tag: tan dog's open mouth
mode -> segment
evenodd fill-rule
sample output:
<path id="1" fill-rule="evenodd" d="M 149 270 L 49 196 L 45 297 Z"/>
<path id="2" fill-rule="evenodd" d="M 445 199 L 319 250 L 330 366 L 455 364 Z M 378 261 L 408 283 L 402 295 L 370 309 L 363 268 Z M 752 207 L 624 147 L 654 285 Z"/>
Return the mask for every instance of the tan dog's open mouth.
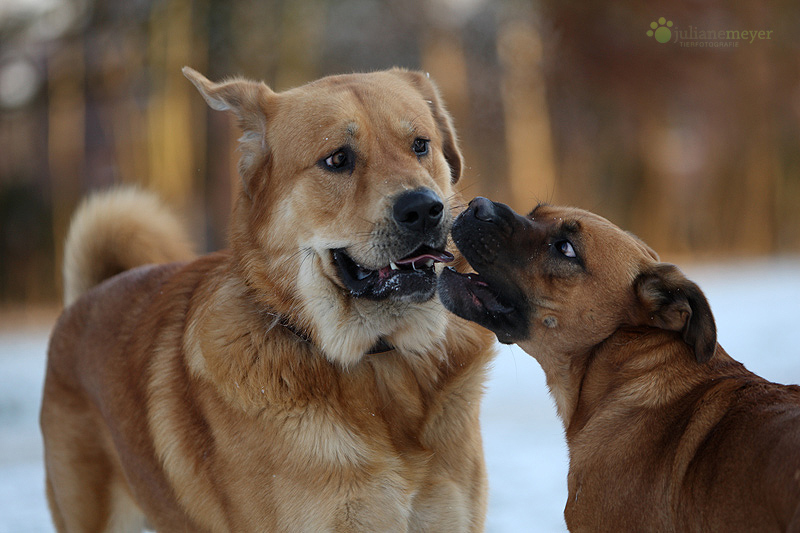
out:
<path id="1" fill-rule="evenodd" d="M 332 255 L 342 282 L 354 297 L 378 300 L 393 296 L 406 296 L 417 301 L 426 301 L 434 296 L 436 288 L 436 275 L 434 265 L 439 262 L 446 263 L 455 259 L 451 253 L 423 245 L 410 254 L 379 269 L 370 269 L 359 264 L 351 258 L 344 249 L 333 250 Z"/>

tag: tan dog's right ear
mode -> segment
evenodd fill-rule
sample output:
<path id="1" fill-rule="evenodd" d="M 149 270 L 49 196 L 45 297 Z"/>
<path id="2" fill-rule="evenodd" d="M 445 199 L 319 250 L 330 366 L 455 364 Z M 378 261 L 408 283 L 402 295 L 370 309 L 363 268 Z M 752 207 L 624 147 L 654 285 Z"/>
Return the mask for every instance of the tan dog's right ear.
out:
<path id="1" fill-rule="evenodd" d="M 657 263 L 640 274 L 634 282 L 634 289 L 641 305 L 643 315 L 634 320 L 641 325 L 647 325 L 669 330 L 681 332 L 685 342 L 693 348 L 696 360 L 701 363 L 708 361 L 715 353 L 717 341 L 716 325 L 710 306 L 705 296 L 697 285 L 686 278 L 675 265 L 664 263 Z"/>
<path id="2" fill-rule="evenodd" d="M 245 186 L 245 192 L 250 196 L 249 185 L 252 172 L 260 166 L 256 163 L 268 154 L 268 147 L 266 143 L 266 128 L 272 100 L 275 94 L 265 83 L 236 78 L 220 83 L 214 83 L 195 70 L 187 66 L 182 69 L 183 73 L 195 86 L 211 108 L 220 111 L 231 111 L 237 118 L 244 135 L 240 139 L 242 155 L 239 164 L 239 170 Z"/>

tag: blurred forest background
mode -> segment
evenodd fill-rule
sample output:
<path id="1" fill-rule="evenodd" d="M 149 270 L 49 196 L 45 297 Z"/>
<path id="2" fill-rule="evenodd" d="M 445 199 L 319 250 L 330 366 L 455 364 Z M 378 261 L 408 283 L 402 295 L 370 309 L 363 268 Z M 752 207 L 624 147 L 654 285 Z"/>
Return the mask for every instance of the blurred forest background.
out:
<path id="1" fill-rule="evenodd" d="M 466 174 L 461 184 L 465 196 L 485 195 L 525 212 L 539 201 L 574 204 L 595 211 L 638 234 L 666 257 L 724 258 L 800 252 L 800 3 L 795 0 L 739 1 L 419 0 L 374 1 L 364 0 L 0 0 L 0 305 L 59 302 L 62 243 L 71 212 L 88 191 L 118 183 L 137 183 L 156 189 L 189 220 L 202 249 L 223 248 L 232 188 L 239 184 L 235 174 L 237 132 L 226 114 L 210 111 L 179 69 L 188 64 L 215 80 L 236 74 L 263 81 L 281 91 L 328 74 L 402 66 L 427 71 L 440 87 L 455 120 L 466 159 Z M 660 43 L 645 33 L 661 16 L 672 22 L 671 32 L 701 29 L 768 30 L 772 38 L 739 41 L 735 47 L 682 47 L 676 42 Z"/>

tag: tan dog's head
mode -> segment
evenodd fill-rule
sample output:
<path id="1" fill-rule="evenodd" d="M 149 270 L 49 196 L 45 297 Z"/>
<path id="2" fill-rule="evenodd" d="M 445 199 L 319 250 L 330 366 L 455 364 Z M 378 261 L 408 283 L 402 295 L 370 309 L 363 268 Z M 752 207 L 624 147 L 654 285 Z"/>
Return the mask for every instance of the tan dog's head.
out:
<path id="1" fill-rule="evenodd" d="M 439 280 L 439 293 L 446 308 L 463 318 L 474 321 L 493 331 L 501 342 L 516 343 L 534 356 L 554 354 L 579 355 L 599 344 L 620 328 L 628 326 L 650 326 L 678 332 L 693 349 L 697 360 L 704 363 L 713 355 L 716 347 L 716 329 L 709 305 L 701 290 L 673 265 L 659 262 L 657 254 L 640 240 L 597 215 L 579 209 L 541 205 L 524 218 L 506 206 L 477 197 L 453 224 L 453 238 L 460 251 L 479 274 L 460 274 L 447 268 Z"/>
<path id="2" fill-rule="evenodd" d="M 446 316 L 435 297 L 437 264 L 454 258 L 445 249 L 452 220 L 453 185 L 461 175 L 462 160 L 451 121 L 433 84 L 423 74 L 401 70 L 330 77 L 278 94 L 262 83 L 238 79 L 214 84 L 189 67 L 183 70 L 213 109 L 232 111 L 242 128 L 240 170 L 243 185 L 231 219 L 230 241 L 249 289 L 266 309 L 281 315 L 320 346 L 330 360 L 347 365 L 357 362 L 379 339 L 411 352 L 427 352 L 443 338 Z"/>

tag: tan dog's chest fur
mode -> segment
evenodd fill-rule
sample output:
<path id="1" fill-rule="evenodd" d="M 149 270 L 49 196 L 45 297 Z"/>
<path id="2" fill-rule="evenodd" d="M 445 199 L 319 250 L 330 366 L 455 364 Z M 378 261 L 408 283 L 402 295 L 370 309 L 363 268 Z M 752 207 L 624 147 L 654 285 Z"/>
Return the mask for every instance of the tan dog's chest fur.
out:
<path id="1" fill-rule="evenodd" d="M 281 113 L 302 116 L 291 102 L 245 81 L 219 85 L 196 81 L 210 102 L 234 106 L 245 131 L 242 164 L 243 188 L 231 223 L 232 249 L 196 259 L 132 269 L 96 286 L 65 310 L 52 335 L 41 418 L 50 505 L 58 531 L 139 531 L 147 525 L 162 531 L 342 531 L 482 531 L 486 507 L 486 479 L 478 417 L 486 366 L 493 354 L 490 335 L 470 323 L 448 315 L 432 295 L 433 263 L 449 256 L 435 247 L 445 245 L 452 206 L 440 207 L 454 198 L 451 186 L 460 171 L 460 158 L 448 120 L 436 98 L 429 83 L 413 73 L 395 72 L 342 78 L 350 88 L 371 84 L 407 101 L 373 110 L 370 98 L 341 100 L 349 112 L 332 120 L 328 108 L 315 111 L 320 122 L 331 121 L 318 135 L 319 124 L 281 124 Z M 138 193 L 104 196 L 81 210 L 68 244 L 69 302 L 112 268 L 187 257 L 180 246 L 155 256 L 156 243 L 181 241 L 175 230 L 153 228 L 154 211 Z M 399 129 L 388 119 L 406 109 L 416 122 L 410 131 L 404 115 Z M 319 92 L 318 105 L 331 95 L 325 82 L 306 89 Z M 364 354 L 378 339 L 392 346 L 381 354 Z M 122 237 L 142 234 L 141 244 Z M 423 224 L 407 214 L 428 216 Z M 325 140 L 339 133 L 338 145 Z"/>
<path id="2" fill-rule="evenodd" d="M 210 303 L 192 310 L 191 297 L 205 290 L 213 270 L 225 268 L 225 256 L 215 256 L 180 267 L 148 267 L 130 273 L 109 288 L 101 287 L 93 308 L 79 304 L 67 313 L 58 327 L 74 334 L 54 337 L 54 349 L 71 354 L 92 354 L 92 359 L 62 360 L 51 366 L 48 380 L 80 384 L 82 392 L 63 387 L 49 388 L 46 401 L 56 404 L 45 420 L 51 431 L 76 431 L 90 435 L 110 458 L 118 452 L 123 457 L 102 475 L 128 479 L 136 498 L 161 531 L 331 531 L 468 530 L 475 514 L 475 476 L 482 476 L 481 446 L 473 431 L 477 422 L 484 371 L 462 366 L 450 369 L 431 364 L 411 365 L 399 358 L 378 354 L 345 376 L 305 342 L 244 302 L 236 287 L 220 286 L 204 297 Z M 106 429 L 94 422 L 78 428 L 69 408 L 84 409 L 85 393 L 95 405 L 103 406 Z M 152 436 L 152 443 L 141 440 L 126 458 L 126 436 L 133 432 Z M 105 331 L 102 338 L 82 333 L 81 322 Z M 197 330 L 196 343 L 178 333 Z M 130 299 L 147 292 L 154 296 L 132 304 Z M 453 345 L 467 332 L 451 331 Z M 138 330 L 153 334 L 138 338 Z M 451 397 L 451 386 L 460 392 Z"/>
<path id="3" fill-rule="evenodd" d="M 659 262 L 656 254 L 643 243 L 599 216 L 581 210 L 541 205 L 525 218 L 503 206 L 479 197 L 453 224 L 455 243 L 480 276 L 445 272 L 440 279 L 440 294 L 447 308 L 492 330 L 505 342 L 515 342 L 540 362 L 564 425 L 570 457 L 565 518 L 570 531 L 643 531 L 666 532 L 753 531 L 800 531 L 800 387 L 771 383 L 746 370 L 716 343 L 716 327 L 705 295 L 674 266 Z"/>

